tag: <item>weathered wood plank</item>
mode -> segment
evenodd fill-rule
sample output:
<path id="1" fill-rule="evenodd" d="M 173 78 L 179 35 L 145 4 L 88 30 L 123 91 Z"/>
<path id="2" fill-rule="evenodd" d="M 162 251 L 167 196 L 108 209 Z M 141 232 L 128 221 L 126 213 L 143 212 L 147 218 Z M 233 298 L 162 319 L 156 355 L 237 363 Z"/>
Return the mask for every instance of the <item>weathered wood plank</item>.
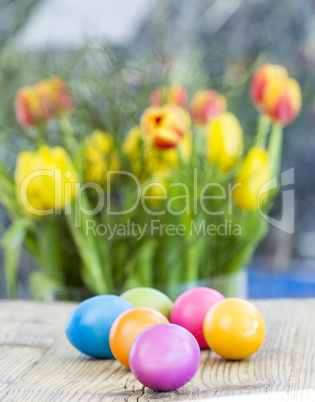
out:
<path id="1" fill-rule="evenodd" d="M 0 301 L 0 308 L 0 398 L 6 394 L 8 388 L 33 367 L 60 335 L 62 331 L 61 322 L 65 320 L 67 316 L 74 306 L 74 304 L 61 304 L 57 306 L 49 304 L 45 305 L 38 303 L 12 302 Z"/>
<path id="2" fill-rule="evenodd" d="M 11 345 L 9 344 L 39 347 L 49 347 L 63 331 L 65 321 L 69 313 L 74 307 L 75 303 L 59 303 L 55 304 L 51 303 L 43 304 L 44 303 L 16 301 L 12 302 L 0 301 L 0 345 Z"/>
<path id="3" fill-rule="evenodd" d="M 315 401 L 315 321 L 313 317 L 315 309 L 315 299 L 310 300 L 272 300 L 255 302 L 265 317 L 267 328 L 267 336 L 263 346 L 254 356 L 241 362 L 229 362 L 208 351 L 202 351 L 202 361 L 198 372 L 194 379 L 184 387 L 174 392 L 158 393 L 143 387 L 132 375 L 129 370 L 113 360 L 97 360 L 86 357 L 75 350 L 68 342 L 64 334 L 64 325 L 67 315 L 74 306 L 70 304 L 44 304 L 26 302 L 0 303 L 0 399 L 6 401 L 134 401 L 167 400 L 204 400 L 211 399 L 241 401 Z"/>
<path id="4" fill-rule="evenodd" d="M 42 357 L 43 351 L 37 348 L 16 346 L 15 347 L 9 346 L 0 346 L 0 395 L 4 395 L 8 387 L 9 387 L 28 370 Z"/>

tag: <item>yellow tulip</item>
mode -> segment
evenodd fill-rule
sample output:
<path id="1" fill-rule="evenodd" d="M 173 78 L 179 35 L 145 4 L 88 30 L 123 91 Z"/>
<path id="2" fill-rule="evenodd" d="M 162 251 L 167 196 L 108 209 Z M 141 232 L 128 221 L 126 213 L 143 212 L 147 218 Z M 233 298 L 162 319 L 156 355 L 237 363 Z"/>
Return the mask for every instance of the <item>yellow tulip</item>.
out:
<path id="1" fill-rule="evenodd" d="M 263 185 L 270 180 L 270 161 L 269 156 L 266 150 L 262 148 L 255 147 L 250 150 L 244 161 L 243 165 L 236 178 L 236 186 L 233 192 L 233 197 L 236 205 L 243 210 L 253 210 L 258 208 L 258 201 L 260 205 L 266 201 L 266 193 L 258 199 L 260 190 Z"/>
<path id="2" fill-rule="evenodd" d="M 180 167 L 181 162 L 186 163 L 189 161 L 192 151 L 192 137 L 191 133 L 187 133 L 181 140 L 177 147 L 178 148 L 166 149 L 161 149 L 149 147 L 146 148 L 146 160 L 150 170 L 153 174 L 158 173 L 167 173 L 172 169 Z"/>
<path id="3" fill-rule="evenodd" d="M 186 111 L 178 106 L 174 105 L 166 105 L 161 107 L 157 106 L 152 106 L 144 111 L 141 117 L 141 129 L 146 142 L 149 142 L 152 146 L 163 149 L 176 148 L 185 134 L 189 133 L 191 122 L 190 117 Z"/>
<path id="4" fill-rule="evenodd" d="M 192 137 L 191 133 L 186 133 L 179 143 L 177 148 L 158 148 L 154 147 L 144 138 L 140 127 L 136 126 L 129 131 L 123 145 L 123 149 L 130 159 L 133 171 L 136 175 L 140 175 L 142 169 L 150 175 L 154 175 L 157 173 L 164 173 L 169 172 L 170 169 L 179 167 L 181 161 L 188 162 L 192 151 Z M 147 180 L 148 176 L 142 179 Z"/>
<path id="5" fill-rule="evenodd" d="M 243 135 L 241 126 L 237 118 L 231 113 L 227 112 L 208 124 L 208 159 L 210 163 L 217 163 L 221 171 L 225 172 L 233 168 L 241 155 L 243 150 Z"/>
<path id="6" fill-rule="evenodd" d="M 139 177 L 142 183 L 147 182 L 143 187 L 144 190 L 148 184 L 158 183 L 155 185 L 149 185 L 149 186 L 142 195 L 142 197 L 161 197 L 159 198 L 145 199 L 146 205 L 153 207 L 159 205 L 164 195 L 164 191 L 163 188 L 167 189 L 167 178 L 169 171 L 170 165 L 175 165 L 179 163 L 177 151 L 176 149 L 160 149 L 153 147 L 148 143 L 144 143 L 142 132 L 140 126 L 134 126 L 128 133 L 123 145 L 123 150 L 128 156 L 131 162 L 133 172 Z M 190 147 L 188 140 L 183 141 L 181 147 L 183 147 L 182 151 L 184 155 L 190 156 L 191 148 L 191 135 L 190 138 Z M 142 174 L 142 166 L 143 170 L 144 174 Z"/>
<path id="7" fill-rule="evenodd" d="M 139 152 L 141 145 L 140 146 L 142 139 L 141 141 L 142 136 L 140 127 L 139 126 L 135 126 L 129 130 L 123 144 L 123 150 L 129 157 L 136 156 Z"/>
<path id="8" fill-rule="evenodd" d="M 120 166 L 118 156 L 111 135 L 105 133 L 100 130 L 95 130 L 90 137 L 86 139 L 84 155 L 84 174 L 86 182 L 93 182 L 103 186 L 106 181 L 108 171 L 113 171 L 118 170 Z"/>
<path id="9" fill-rule="evenodd" d="M 51 209 L 55 211 L 64 209 L 66 204 L 73 200 L 75 193 L 74 184 L 78 182 L 76 173 L 70 158 L 66 152 L 62 147 L 49 148 L 48 146 L 43 146 L 36 152 L 25 151 L 19 154 L 16 167 L 15 176 L 16 193 L 19 201 L 27 214 L 38 217 L 52 213 L 47 211 Z"/>

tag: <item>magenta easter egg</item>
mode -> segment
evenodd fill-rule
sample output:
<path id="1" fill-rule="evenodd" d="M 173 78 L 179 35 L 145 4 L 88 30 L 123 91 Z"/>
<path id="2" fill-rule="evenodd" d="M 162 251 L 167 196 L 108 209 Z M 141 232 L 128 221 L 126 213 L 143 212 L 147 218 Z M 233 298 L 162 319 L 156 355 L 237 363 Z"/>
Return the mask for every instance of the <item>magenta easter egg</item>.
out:
<path id="1" fill-rule="evenodd" d="M 209 348 L 208 347 L 203 334 L 203 323 L 206 315 L 213 305 L 226 298 L 220 293 L 214 289 L 202 287 L 190 289 L 179 296 L 174 303 L 171 313 L 170 322 L 186 328 L 195 337 L 201 349 Z"/>
<path id="2" fill-rule="evenodd" d="M 181 387 L 190 381 L 197 371 L 200 363 L 200 349 L 196 340 L 188 331 L 183 328 L 173 324 L 159 324 L 148 328 L 140 333 L 131 346 L 129 357 L 129 361 L 131 370 L 137 379 L 145 386 L 158 391 L 170 391 Z"/>

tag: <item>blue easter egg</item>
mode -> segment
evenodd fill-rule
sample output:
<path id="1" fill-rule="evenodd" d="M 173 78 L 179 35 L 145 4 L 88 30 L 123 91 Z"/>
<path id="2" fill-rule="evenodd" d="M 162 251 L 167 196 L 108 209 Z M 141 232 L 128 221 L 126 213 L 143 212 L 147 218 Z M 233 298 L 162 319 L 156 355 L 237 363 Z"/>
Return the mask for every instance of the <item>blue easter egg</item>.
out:
<path id="1" fill-rule="evenodd" d="M 133 307 L 131 303 L 121 297 L 113 295 L 102 295 L 90 298 L 81 303 L 72 311 L 67 320 L 65 329 L 67 338 L 74 347 L 83 353 L 90 356 L 100 358 L 108 358 L 113 357 L 109 344 L 109 335 L 112 324 L 119 315 L 125 311 Z"/>

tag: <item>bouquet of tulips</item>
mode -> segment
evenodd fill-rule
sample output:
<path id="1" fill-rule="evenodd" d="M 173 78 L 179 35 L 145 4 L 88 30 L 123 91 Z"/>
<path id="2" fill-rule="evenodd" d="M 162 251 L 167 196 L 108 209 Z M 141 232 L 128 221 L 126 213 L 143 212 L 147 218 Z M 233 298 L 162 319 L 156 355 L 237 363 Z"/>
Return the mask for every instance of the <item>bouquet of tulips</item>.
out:
<path id="1" fill-rule="evenodd" d="M 228 111 L 226 98 L 214 90 L 200 90 L 189 100 L 188 91 L 181 84 L 158 88 L 152 92 L 147 109 L 138 113 L 138 124 L 130 128 L 123 138 L 117 133 L 104 132 L 101 127 L 96 127 L 82 139 L 78 134 L 80 130 L 74 116 L 75 102 L 66 83 L 56 76 L 33 86 L 21 88 L 16 97 L 15 108 L 16 119 L 33 141 L 33 148 L 20 153 L 17 157 L 14 178 L 4 166 L 0 166 L 0 199 L 12 220 L 12 224 L 2 239 L 7 282 L 10 295 L 14 297 L 16 289 L 16 274 L 21 248 L 25 247 L 32 255 L 40 268 L 31 275 L 30 284 L 35 297 L 45 299 L 51 290 L 60 287 L 84 288 L 91 294 L 117 293 L 137 286 L 148 286 L 162 289 L 173 297 L 182 290 L 181 284 L 192 286 L 220 275 L 236 272 L 247 265 L 257 245 L 265 235 L 269 225 L 265 218 L 277 190 L 270 191 L 270 181 L 279 174 L 280 168 L 283 127 L 295 120 L 301 108 L 301 92 L 298 84 L 282 66 L 263 65 L 255 73 L 251 87 L 251 98 L 259 113 L 257 133 L 245 142 L 241 123 L 235 115 Z"/>

